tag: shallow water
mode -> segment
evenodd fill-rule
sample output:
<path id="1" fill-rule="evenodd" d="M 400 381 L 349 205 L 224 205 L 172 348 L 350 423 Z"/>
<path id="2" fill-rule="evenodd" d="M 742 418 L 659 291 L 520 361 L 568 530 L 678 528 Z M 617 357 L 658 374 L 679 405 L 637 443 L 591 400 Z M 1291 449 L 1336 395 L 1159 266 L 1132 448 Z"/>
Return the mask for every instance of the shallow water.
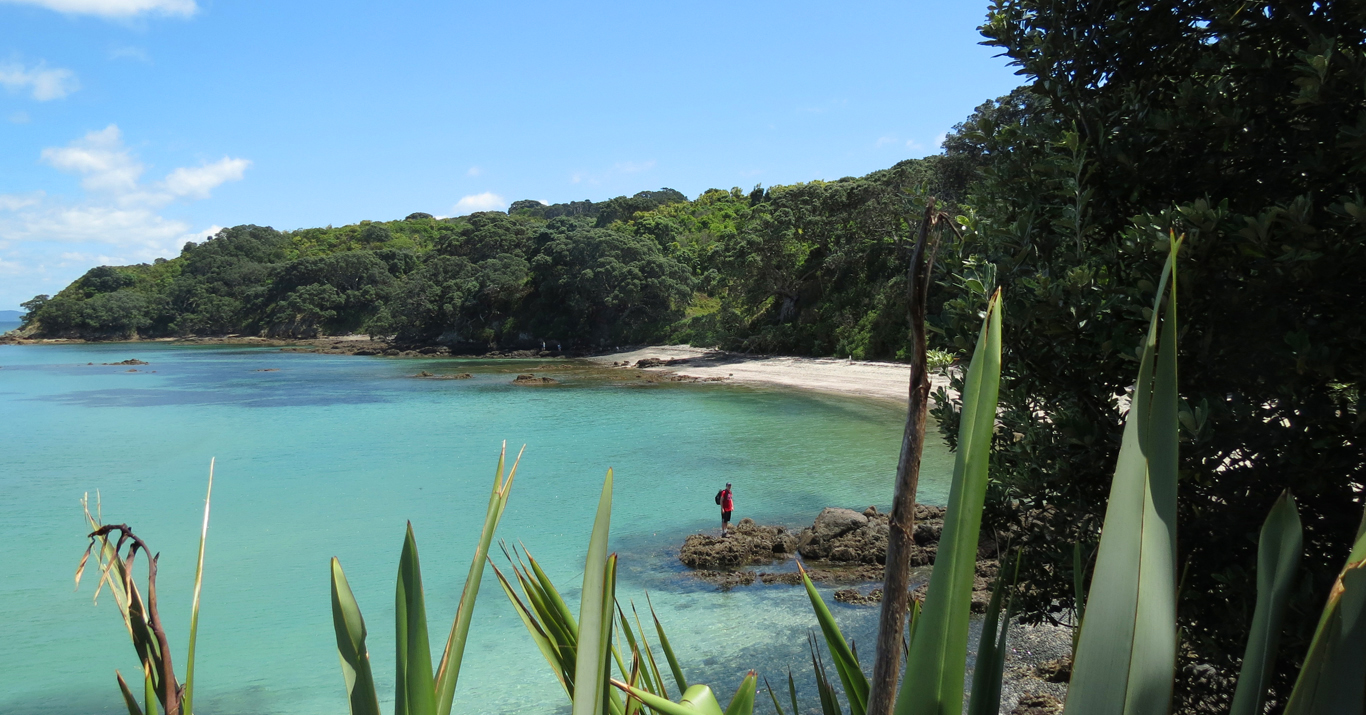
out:
<path id="1" fill-rule="evenodd" d="M 673 551 L 686 533 L 718 526 L 712 495 L 727 480 L 735 483 L 737 518 L 801 525 L 825 505 L 888 505 L 904 410 L 879 402 L 731 385 L 623 385 L 600 371 L 572 369 L 557 387 L 512 387 L 510 376 L 550 362 L 411 360 L 281 353 L 275 350 L 155 344 L 0 346 L 0 538 L 5 544 L 0 596 L 0 713 L 119 713 L 122 709 L 112 670 L 136 673 L 140 669 L 111 599 L 92 604 L 93 577 L 73 594 L 71 576 L 85 544 L 80 495 L 100 493 L 106 523 L 128 522 L 160 554 L 160 603 L 182 676 L 194 558 L 209 458 L 217 467 L 198 642 L 196 708 L 201 713 L 338 713 L 347 710 L 331 626 L 327 562 L 338 555 L 365 614 L 383 710 L 392 707 L 393 587 L 405 520 L 411 520 L 419 543 L 433 648 L 443 647 L 481 522 L 500 442 L 528 447 L 498 536 L 526 543 L 575 607 L 588 533 L 605 469 L 617 470 L 611 546 L 622 554 L 618 598 L 642 603 L 647 588 L 691 681 L 710 682 L 725 700 L 750 666 L 777 682 L 789 666 L 800 676 L 810 670 L 805 637 L 816 624 L 800 588 L 759 586 L 721 593 L 685 577 Z M 489 572 L 481 590 L 453 711 L 464 713 L 567 712 L 567 700 Z M 921 481 L 921 501 L 943 504 L 953 459 L 940 440 L 930 440 Z M 847 634 L 871 648 L 876 610 L 838 605 L 825 593 Z M 434 381 L 405 377 L 420 370 L 476 373 L 469 381 Z M 103 366 L 127 358 L 148 360 L 147 366 Z"/>

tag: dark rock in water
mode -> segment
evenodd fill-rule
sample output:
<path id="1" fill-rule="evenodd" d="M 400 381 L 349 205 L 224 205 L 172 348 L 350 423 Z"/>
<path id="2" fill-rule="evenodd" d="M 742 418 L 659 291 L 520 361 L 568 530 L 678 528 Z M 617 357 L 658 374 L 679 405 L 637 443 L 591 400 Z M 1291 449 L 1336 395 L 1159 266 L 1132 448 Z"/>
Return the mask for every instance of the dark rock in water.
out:
<path id="1" fill-rule="evenodd" d="M 512 384 L 521 385 L 543 385 L 556 384 L 557 381 L 548 377 L 538 377 L 533 374 L 519 374 L 512 382 Z"/>
<path id="2" fill-rule="evenodd" d="M 882 599 L 883 591 L 879 588 L 875 588 L 866 595 L 853 588 L 849 588 L 836 591 L 834 595 L 835 600 L 853 605 L 872 605 L 879 604 Z"/>
<path id="3" fill-rule="evenodd" d="M 1063 711 L 1063 703 L 1056 697 L 1046 694 L 1037 694 L 1022 696 L 1010 715 L 1057 715 Z"/>
<path id="4" fill-rule="evenodd" d="M 148 362 L 135 359 L 128 359 L 123 361 L 110 363 L 103 363 L 103 365 L 112 366 L 121 366 L 126 365 L 130 366 L 135 365 L 148 365 Z"/>
<path id="5" fill-rule="evenodd" d="M 265 368 L 263 369 L 257 369 L 253 372 L 274 372 L 279 371 L 279 368 Z"/>
<path id="6" fill-rule="evenodd" d="M 442 380 L 458 380 L 469 379 L 474 376 L 470 373 L 448 374 L 436 374 L 424 370 L 411 376 L 412 378 Z"/>
<path id="7" fill-rule="evenodd" d="M 757 581 L 764 584 L 801 584 L 800 574 L 795 571 L 764 572 L 740 571 L 746 566 L 786 560 L 795 552 L 804 558 L 807 573 L 813 581 L 834 584 L 850 584 L 883 581 L 890 517 L 871 506 L 862 512 L 836 507 L 824 509 L 810 526 L 796 533 L 783 527 L 758 525 L 750 519 L 743 519 L 727 537 L 704 534 L 689 535 L 680 551 L 680 561 L 696 570 L 693 575 L 723 588 L 749 585 Z M 930 567 L 934 562 L 943 528 L 944 508 L 917 504 L 915 537 L 910 556 L 912 567 Z M 985 535 L 980 539 L 971 608 L 974 613 L 984 613 L 998 569 L 995 540 Z M 880 603 L 881 590 L 865 593 L 845 588 L 836 599 L 856 605 Z M 927 590 L 923 570 L 912 596 L 923 601 Z"/>
<path id="8" fill-rule="evenodd" d="M 799 536 L 799 553 L 807 559 L 876 564 L 885 564 L 888 532 L 888 516 L 874 513 L 871 517 L 849 509 L 831 507 L 823 510 L 817 517 L 812 527 L 804 528 Z"/>
<path id="9" fill-rule="evenodd" d="M 735 569 L 743 566 L 768 563 L 786 558 L 796 550 L 796 536 L 782 526 L 759 526 L 752 519 L 744 518 L 725 536 L 715 536 L 707 534 L 694 534 L 687 537 L 680 551 L 680 561 L 691 568 L 712 570 L 721 569 Z"/>
<path id="10" fill-rule="evenodd" d="M 717 586 L 722 590 L 728 590 L 734 587 L 752 585 L 757 578 L 757 574 L 753 571 L 728 571 L 704 569 L 694 572 L 694 576 Z"/>

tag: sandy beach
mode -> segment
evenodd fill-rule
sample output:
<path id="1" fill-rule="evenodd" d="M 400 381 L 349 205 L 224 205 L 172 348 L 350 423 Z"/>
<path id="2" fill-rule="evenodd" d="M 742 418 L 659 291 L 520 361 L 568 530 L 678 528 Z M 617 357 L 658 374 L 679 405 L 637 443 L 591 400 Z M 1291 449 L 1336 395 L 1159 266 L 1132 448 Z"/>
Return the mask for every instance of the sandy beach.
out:
<path id="1" fill-rule="evenodd" d="M 907 398 L 910 370 L 907 364 L 843 359 L 779 356 L 755 356 L 692 347 L 687 345 L 667 345 L 611 353 L 588 358 L 599 364 L 636 366 L 642 359 L 647 362 L 641 369 L 666 372 L 701 378 L 723 378 L 732 382 L 782 386 L 895 401 L 903 404 Z M 931 376 L 932 392 L 949 385 L 948 375 L 934 372 Z"/>

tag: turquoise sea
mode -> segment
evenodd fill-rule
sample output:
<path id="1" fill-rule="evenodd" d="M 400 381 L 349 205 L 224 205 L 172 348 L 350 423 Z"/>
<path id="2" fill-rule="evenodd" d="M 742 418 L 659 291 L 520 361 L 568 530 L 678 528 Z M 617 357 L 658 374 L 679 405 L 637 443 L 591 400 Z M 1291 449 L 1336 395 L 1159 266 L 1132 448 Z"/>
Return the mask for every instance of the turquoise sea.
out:
<path id="1" fill-rule="evenodd" d="M 140 671 L 127 635 L 107 592 L 95 604 L 93 570 L 75 593 L 71 577 L 86 544 L 80 497 L 98 495 L 106 523 L 127 523 L 160 554 L 159 598 L 182 678 L 194 562 L 209 459 L 217 459 L 197 658 L 196 710 L 202 714 L 345 713 L 346 705 L 330 617 L 328 558 L 339 556 L 367 620 L 370 650 L 385 711 L 392 707 L 394 582 L 405 520 L 411 520 L 419 544 L 433 648 L 444 645 L 478 533 L 501 442 L 527 447 L 498 536 L 528 546 L 575 607 L 591 519 L 606 468 L 617 470 L 611 546 L 622 555 L 618 599 L 643 605 L 647 589 L 691 680 L 711 683 L 725 700 L 751 666 L 777 683 L 790 666 L 803 682 L 810 669 L 805 636 L 816 624 L 800 588 L 761 585 L 722 592 L 686 577 L 675 550 L 687 533 L 720 526 L 712 496 L 727 480 L 735 484 L 737 517 L 801 526 L 825 506 L 888 506 L 905 408 L 873 401 L 723 384 L 631 384 L 583 365 L 535 361 L 420 360 L 282 353 L 276 350 L 140 343 L 0 347 L 0 564 L 0 714 L 123 712 L 113 672 Z M 459 713 L 567 713 L 567 699 L 488 571 L 479 599 L 454 706 Z M 953 458 L 938 439 L 926 451 L 920 500 L 943 504 Z M 877 610 L 839 605 L 825 592 L 847 634 L 871 650 Z M 563 385 L 514 387 L 510 377 L 525 371 L 556 375 Z M 406 377 L 421 370 L 475 373 L 469 381 L 432 381 Z M 146 360 L 146 366 L 104 366 L 129 358 Z"/>

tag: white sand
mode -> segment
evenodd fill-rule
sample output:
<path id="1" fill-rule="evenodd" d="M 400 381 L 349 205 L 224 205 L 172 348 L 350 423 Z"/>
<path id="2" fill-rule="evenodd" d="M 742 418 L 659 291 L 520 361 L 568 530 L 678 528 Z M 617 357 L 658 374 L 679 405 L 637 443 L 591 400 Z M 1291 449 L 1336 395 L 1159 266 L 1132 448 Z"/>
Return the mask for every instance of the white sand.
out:
<path id="1" fill-rule="evenodd" d="M 650 347 L 594 357 L 593 361 L 608 365 L 625 362 L 633 367 L 640 359 L 652 358 L 686 361 L 670 365 L 646 369 L 704 378 L 720 377 L 739 383 L 774 385 L 895 401 L 904 404 L 908 395 L 910 369 L 907 364 L 841 359 L 768 356 L 754 356 L 696 348 L 684 345 Z M 931 392 L 937 391 L 940 386 L 948 388 L 949 378 L 944 374 L 934 372 L 931 376 Z"/>

